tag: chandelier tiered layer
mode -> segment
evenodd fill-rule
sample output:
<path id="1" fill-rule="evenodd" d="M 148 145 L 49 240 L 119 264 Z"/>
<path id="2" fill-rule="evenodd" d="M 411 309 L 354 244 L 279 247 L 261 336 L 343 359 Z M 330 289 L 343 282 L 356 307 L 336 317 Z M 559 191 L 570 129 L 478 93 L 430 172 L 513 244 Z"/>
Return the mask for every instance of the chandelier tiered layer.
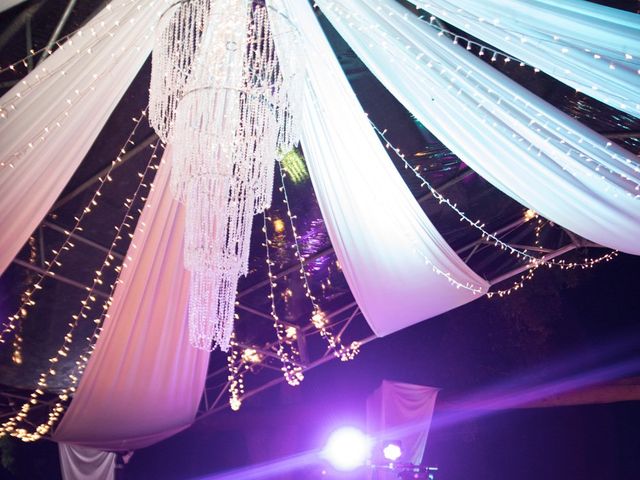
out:
<path id="1" fill-rule="evenodd" d="M 190 342 L 197 348 L 211 350 L 217 346 L 227 351 L 233 327 L 235 296 L 239 276 L 247 274 L 252 217 L 270 207 L 276 155 L 291 149 L 297 138 L 293 110 L 300 89 L 294 76 L 284 77 L 277 57 L 266 8 L 247 0 L 194 0 L 180 3 L 164 15 L 159 27 L 154 48 L 150 97 L 150 120 L 161 139 L 173 148 L 171 187 L 173 195 L 186 206 L 184 262 L 191 275 L 189 310 Z"/>

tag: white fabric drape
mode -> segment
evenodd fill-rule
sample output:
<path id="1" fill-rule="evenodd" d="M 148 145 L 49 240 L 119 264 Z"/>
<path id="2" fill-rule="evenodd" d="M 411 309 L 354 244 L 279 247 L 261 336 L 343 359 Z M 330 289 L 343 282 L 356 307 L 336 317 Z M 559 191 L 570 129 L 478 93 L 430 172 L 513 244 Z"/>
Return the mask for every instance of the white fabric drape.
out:
<path id="1" fill-rule="evenodd" d="M 1 13 L 19 4 L 24 2 L 26 0 L 3 0 L 1 1 L 0 2 L 0 13 Z"/>
<path id="2" fill-rule="evenodd" d="M 115 470 L 116 454 L 112 452 L 106 452 L 90 448 L 58 443 L 62 476 L 63 480 L 115 480 Z"/>
<path id="3" fill-rule="evenodd" d="M 314 187 L 333 246 L 352 292 L 368 323 L 377 335 L 382 336 L 434 316 L 480 297 L 465 286 L 485 293 L 488 284 L 467 267 L 435 229 L 420 207 L 391 161 L 371 127 L 309 5 L 297 0 L 270 1 L 270 5 L 281 11 L 302 34 L 302 48 L 307 58 L 305 95 L 302 119 L 302 143 Z M 282 42 L 275 45 L 279 49 L 288 47 Z M 276 34 L 274 39 L 284 38 Z"/>
<path id="4" fill-rule="evenodd" d="M 48 211 L 71 177 L 89 149 L 115 107 L 148 56 L 153 42 L 152 29 L 164 7 L 164 0 L 117 0 L 104 9 L 66 43 L 0 99 L 0 216 L 0 274 L 4 271 Z"/>
<path id="5" fill-rule="evenodd" d="M 210 353 L 192 348 L 189 343 L 187 316 L 189 284 L 189 274 L 183 267 L 184 208 L 172 198 L 169 188 L 169 164 L 168 160 L 159 170 L 127 255 L 132 258 L 124 268 L 101 334 L 70 406 L 53 436 L 56 441 L 106 450 L 134 450 L 160 441 L 187 427 L 193 422 L 204 386 Z"/>
<path id="6" fill-rule="evenodd" d="M 506 194 L 549 219 L 598 244 L 640 255 L 640 168 L 634 155 L 610 142 L 509 79 L 467 51 L 436 32 L 410 12 L 392 0 L 348 1 L 317 0 L 318 4 L 338 31 L 379 80 L 425 127 L 474 170 Z"/>
<path id="7" fill-rule="evenodd" d="M 382 443 L 392 441 L 401 443 L 403 454 L 400 463 L 408 462 L 417 465 L 421 464 L 427 440 L 432 418 L 439 389 L 432 387 L 383 380 L 382 385 L 367 398 L 367 432 Z M 373 460 L 384 463 L 380 450 L 377 449 Z"/>
<path id="8" fill-rule="evenodd" d="M 589 1 L 578 0 L 409 0 L 415 5 L 501 50 L 541 70 L 580 91 L 627 113 L 640 117 L 640 15 L 600 5 Z"/>

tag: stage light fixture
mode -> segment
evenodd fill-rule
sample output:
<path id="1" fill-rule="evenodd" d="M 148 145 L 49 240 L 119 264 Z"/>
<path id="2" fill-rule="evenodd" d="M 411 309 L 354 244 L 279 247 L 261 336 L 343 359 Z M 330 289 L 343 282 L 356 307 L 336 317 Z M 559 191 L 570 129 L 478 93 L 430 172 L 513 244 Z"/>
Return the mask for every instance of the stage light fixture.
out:
<path id="1" fill-rule="evenodd" d="M 335 469 L 343 471 L 353 470 L 360 466 L 364 465 L 370 453 L 372 442 L 366 435 L 356 428 L 352 427 L 342 427 L 331 434 L 322 455 Z"/>
<path id="2" fill-rule="evenodd" d="M 394 462 L 400 458 L 402 454 L 402 449 L 398 442 L 389 442 L 384 445 L 383 452 L 384 458 L 393 462 Z"/>

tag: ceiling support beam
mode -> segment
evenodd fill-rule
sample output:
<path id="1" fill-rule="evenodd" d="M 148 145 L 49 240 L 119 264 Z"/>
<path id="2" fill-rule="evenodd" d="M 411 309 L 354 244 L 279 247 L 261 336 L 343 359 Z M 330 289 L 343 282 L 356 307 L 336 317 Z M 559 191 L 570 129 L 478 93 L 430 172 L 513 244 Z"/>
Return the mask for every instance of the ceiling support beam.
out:
<path id="1" fill-rule="evenodd" d="M 121 161 L 116 163 L 112 168 L 111 164 L 101 170 L 86 180 L 80 185 L 60 199 L 59 198 L 50 211 L 54 211 L 65 205 L 74 198 L 86 190 L 97 181 L 104 177 L 107 173 L 111 172 L 120 167 L 133 158 L 151 144 L 158 140 L 158 136 L 154 133 L 153 133 L 140 142 L 133 148 L 129 151 L 121 156 Z"/>
<path id="2" fill-rule="evenodd" d="M 29 5 L 17 16 L 14 19 L 4 31 L 0 35 L 0 50 L 3 49 L 12 38 L 35 14 L 44 4 L 46 0 L 42 0 Z"/>
<path id="3" fill-rule="evenodd" d="M 228 381 L 220 390 L 214 402 L 210 403 L 208 408 L 198 413 L 195 420 L 196 422 L 216 413 L 228 408 L 227 402 L 221 402 L 229 385 Z M 242 398 L 243 401 L 248 399 L 259 393 L 284 382 L 284 377 L 281 375 L 255 388 L 246 391 Z M 523 272 L 530 268 L 530 264 L 526 264 L 515 268 L 489 281 L 492 286 L 497 284 Z M 307 373 L 310 370 L 326 363 L 336 358 L 330 350 L 327 350 L 319 359 L 303 367 L 303 373 Z M 575 244 L 571 243 L 545 256 L 548 261 L 578 248 Z M 356 309 L 347 320 L 347 326 L 354 319 L 356 314 L 361 313 L 355 301 L 341 307 L 338 311 L 331 313 L 332 317 L 355 306 Z M 379 338 L 374 335 L 370 335 L 359 341 L 360 345 L 363 346 Z M 212 379 L 226 372 L 226 367 L 218 370 L 209 376 L 208 379 Z M 506 230 L 513 228 L 523 222 L 515 222 L 503 228 Z M 309 332 L 311 325 L 307 325 L 302 332 Z M 346 326 L 340 332 L 340 336 L 344 331 Z M 463 247 L 465 250 L 469 247 Z"/>
<path id="4" fill-rule="evenodd" d="M 63 234 L 68 235 L 79 242 L 96 249 L 104 253 L 108 253 L 112 255 L 120 260 L 124 260 L 124 255 L 118 253 L 110 250 L 110 249 L 96 242 L 86 238 L 76 233 L 71 233 L 66 229 L 56 224 L 52 223 L 48 221 L 44 221 L 41 225 L 42 226 Z"/>
<path id="5" fill-rule="evenodd" d="M 69 0 L 66 8 L 56 26 L 38 62 L 38 65 L 46 58 L 54 45 L 58 40 L 63 29 L 76 3 L 76 0 Z"/>

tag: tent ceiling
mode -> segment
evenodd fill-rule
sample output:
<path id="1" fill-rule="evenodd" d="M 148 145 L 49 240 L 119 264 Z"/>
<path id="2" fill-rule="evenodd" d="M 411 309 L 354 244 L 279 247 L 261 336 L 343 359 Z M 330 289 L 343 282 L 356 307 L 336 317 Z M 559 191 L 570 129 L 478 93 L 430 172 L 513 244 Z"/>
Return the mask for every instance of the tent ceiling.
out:
<path id="1" fill-rule="evenodd" d="M 331 27 L 323 21 L 323 26 L 363 106 L 377 126 L 388 129 L 388 138 L 409 155 L 433 184 L 444 188 L 444 192 L 466 212 L 486 223 L 488 230 L 501 231 L 511 243 L 531 246 L 535 242 L 534 222 L 523 222 L 523 208 L 473 173 L 413 119 L 370 73 Z M 114 175 L 115 181 L 104 192 L 102 207 L 88 220 L 73 256 L 66 260 L 57 280 L 49 280 L 24 328 L 24 362 L 18 369 L 12 364 L 10 347 L 0 349 L 0 382 L 15 394 L 33 385 L 39 372 L 60 343 L 64 325 L 80 300 L 81 291 L 78 287 L 88 282 L 101 249 L 108 245 L 124 199 L 137 186 L 137 175 L 147 160 L 147 144 L 154 141 L 151 129 L 145 128 L 137 136 L 140 153 L 130 156 Z M 14 263 L 0 279 L 0 314 L 4 317 L 14 308 L 30 274 L 41 265 L 43 252 L 49 252 L 60 243 L 62 230 L 72 224 L 73 218 L 83 208 L 95 186 L 95 177 L 116 155 L 132 126 L 131 117 L 136 116 L 146 104 L 150 68 L 147 62 L 55 206 Z M 344 340 L 367 338 L 371 334 L 365 321 L 358 313 L 347 285 L 337 265 L 309 178 L 287 186 L 304 253 L 311 258 L 312 290 L 323 293 L 322 306 L 336 321 L 349 324 Z M 621 113 L 580 94 L 544 75 L 513 64 L 496 66 L 529 89 L 635 153 L 640 152 L 640 121 Z M 457 215 L 433 200 L 409 172 L 399 169 L 439 231 L 479 274 L 490 280 L 498 278 L 522 266 L 516 259 L 482 242 L 477 232 L 458 221 Z M 38 49 L 47 44 L 69 2 L 65 0 L 29 1 L 0 14 L 0 44 L 4 44 L 0 56 L 0 64 L 4 65 L 22 57 L 29 48 Z M 270 317 L 261 222 L 256 219 L 253 233 L 250 274 L 240 280 L 237 330 L 240 342 L 266 350 L 274 338 Z M 285 321 L 303 327 L 308 324 L 310 308 L 304 296 L 291 246 L 291 235 L 273 238 L 280 248 L 274 252 L 275 272 L 284 272 L 278 281 L 280 293 L 287 288 L 294 294 L 289 301 L 278 298 L 278 306 Z M 213 353 L 206 410 L 224 404 L 224 395 L 217 398 L 226 376 L 224 354 Z M 103 0 L 89 0 L 76 3 L 63 29 L 65 33 L 77 28 L 103 4 Z M 576 240 L 571 234 L 555 226 L 548 225 L 543 229 L 542 246 L 554 251 Z M 306 354 L 308 365 L 327 361 L 322 344 L 314 336 L 307 339 Z M 258 388 L 278 378 L 278 365 L 265 362 L 261 368 L 266 374 L 253 384 Z M 270 218 L 286 220 L 286 212 L 277 191 Z M 6 71 L 0 78 L 2 92 L 20 77 Z M 629 9 L 637 8 L 637 2 L 611 0 L 606 4 Z"/>

